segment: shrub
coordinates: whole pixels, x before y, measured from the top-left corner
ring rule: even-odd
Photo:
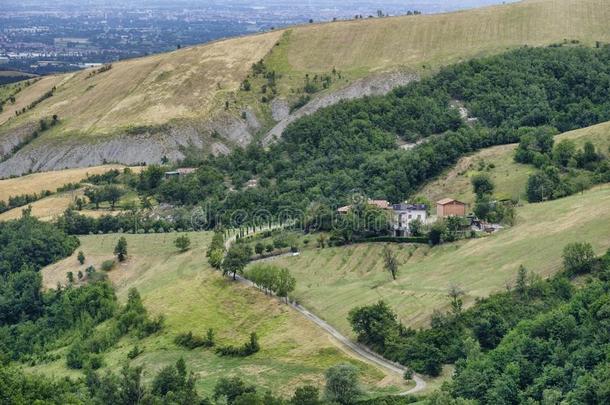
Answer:
[[[77,341],[71,346],[66,356],[66,364],[68,368],[75,369],[82,369],[87,358],[87,354],[81,342]]]
[[[78,262],[82,265],[84,264],[85,260],[85,256],[83,252],[81,251],[79,251],[77,258]]]
[[[257,336],[255,332],[251,333],[249,341],[245,343],[242,347],[230,346],[232,345],[218,347],[215,352],[221,356],[244,357],[251,355],[259,351],[260,347]]]
[[[175,239],[174,244],[181,252],[184,252],[188,250],[190,246],[191,242],[188,236],[186,235],[182,235],[178,237]]]
[[[143,351],[138,345],[136,345],[128,352],[127,357],[130,359],[134,359],[140,355]]]
[[[259,243],[256,243],[254,250],[257,255],[262,255],[264,251],[265,247],[262,242],[257,242]]]
[[[104,260],[106,261],[102,262],[101,267],[102,270],[107,272],[112,270],[114,267],[116,263],[114,259],[110,259],[108,260]]]
[[[571,243],[566,245],[563,251],[563,262],[565,271],[572,276],[590,272],[596,259],[592,246],[588,243]]]
[[[103,359],[102,355],[98,354],[92,354],[88,356],[87,364],[91,369],[95,370],[101,368],[103,365]]]
[[[206,338],[194,335],[191,331],[177,335],[174,341],[177,345],[185,347],[192,350],[198,347],[213,347],[215,343],[214,340],[214,333],[213,329],[209,329]]]

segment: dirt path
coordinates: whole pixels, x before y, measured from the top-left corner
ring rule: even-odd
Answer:
[[[326,322],[302,306],[292,302],[287,304],[322,329],[346,349],[357,357],[364,361],[385,369],[401,377],[401,379],[408,368],[400,364],[391,361],[374,352],[362,345],[352,341]],[[416,385],[410,390],[400,393],[400,395],[407,395],[417,393],[422,391],[426,388],[427,384],[420,375],[413,373],[412,378]],[[256,285],[249,280],[241,276],[237,275],[236,280],[240,283],[257,289]],[[225,241],[225,245],[228,249],[235,239],[235,236],[231,236]]]

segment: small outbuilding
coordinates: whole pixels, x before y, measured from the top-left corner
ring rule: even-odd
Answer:
[[[446,198],[441,200],[437,201],[437,217],[439,218],[453,216],[466,216],[466,204],[457,200],[449,198]]]

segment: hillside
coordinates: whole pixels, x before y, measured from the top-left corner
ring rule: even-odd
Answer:
[[[298,280],[295,296],[301,303],[345,333],[351,333],[346,314],[354,307],[373,303],[381,299],[390,304],[405,325],[417,327],[426,326],[433,311],[449,309],[448,288],[455,284],[465,291],[464,303],[469,306],[478,297],[485,297],[493,292],[503,290],[509,282],[513,284],[520,264],[541,276],[549,276],[560,268],[562,250],[567,243],[581,241],[590,242],[599,254],[610,247],[610,235],[607,228],[610,223],[610,186],[605,185],[578,195],[539,204],[529,204],[517,209],[517,225],[491,236],[463,241],[431,248],[426,245],[395,245],[400,262],[398,279],[394,282],[383,268],[382,243],[356,244],[351,246],[320,249],[307,248],[297,257],[283,257],[275,260],[274,264],[288,267]]]
[[[0,164],[0,177],[25,172],[101,164],[104,160],[133,164],[143,161],[158,162],[164,155],[173,160],[185,156],[184,148],[195,147],[211,153],[223,153],[235,146],[247,143],[256,135],[289,118],[288,105],[301,95],[306,75],[327,75],[337,70],[327,89],[316,94],[314,99],[326,98],[320,106],[331,104],[342,98],[351,98],[382,91],[411,80],[412,76],[392,76],[385,83],[383,73],[394,71],[424,74],[446,64],[523,45],[541,45],[573,40],[592,46],[596,41],[610,42],[606,23],[610,18],[610,5],[604,0],[532,0],[519,3],[439,15],[412,16],[306,25],[259,35],[227,40],[153,56],[115,63],[109,71],[91,70],[43,78],[17,94],[15,104],[7,103],[0,117],[0,153],[5,161]],[[251,78],[256,87],[251,91],[239,91],[240,85],[250,74],[252,64],[261,59],[278,74],[275,103],[263,103],[258,80]],[[58,115],[60,123],[32,140],[31,136],[41,118]],[[352,89],[333,97],[336,90],[347,87]],[[16,117],[14,113],[26,107],[26,112]],[[43,99],[44,94],[52,90],[52,96]],[[377,79],[367,81],[372,74]]]
[[[238,374],[248,381],[285,394],[291,394],[297,386],[307,383],[321,383],[325,369],[339,362],[351,362],[360,368],[367,388],[375,392],[396,392],[405,386],[400,379],[350,357],[312,323],[289,308],[253,289],[235,284],[210,268],[205,259],[205,253],[211,233],[189,233],[193,248],[186,253],[179,253],[172,243],[177,234],[126,235],[129,251],[129,260],[108,273],[120,300],[125,300],[129,287],[137,287],[147,308],[152,314],[165,314],[165,327],[161,333],[144,339],[138,343],[145,351],[130,363],[144,366],[144,380],[149,380],[156,371],[182,357],[197,376],[197,390],[209,395],[219,377]],[[78,265],[76,254],[43,270],[44,285],[54,288],[58,283],[65,283],[67,271],[77,272],[92,264],[99,269],[101,262],[112,257],[118,235],[81,236],[81,249],[87,258],[83,266]],[[203,336],[208,328],[213,328],[221,344],[234,344],[246,340],[252,330],[257,332],[262,350],[255,355],[244,358],[220,358],[211,351],[203,349],[187,350],[175,345],[173,339],[178,333],[190,331]],[[104,356],[107,369],[116,369],[127,359],[126,354],[137,341],[131,338],[124,338]],[[65,367],[65,357],[27,370],[57,376],[78,374]],[[66,351],[60,348],[56,353],[62,354]]]
[[[448,196],[470,204],[474,203],[475,197],[472,191],[471,178],[482,172],[489,174],[496,186],[496,198],[501,199],[511,198],[527,204],[527,201],[524,196],[528,176],[537,170],[533,166],[516,163],[514,159],[515,144],[487,148],[463,158],[452,168],[435,180],[430,182],[420,190],[420,194],[424,195],[431,201],[437,201]],[[595,145],[598,150],[605,154],[610,150],[610,122],[560,134],[555,137],[555,143],[565,139],[573,140],[578,147],[582,148],[585,142],[590,141]]]

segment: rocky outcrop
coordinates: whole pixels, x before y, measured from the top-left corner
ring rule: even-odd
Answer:
[[[418,76],[410,73],[402,72],[394,72],[370,76],[366,78],[358,80],[344,88],[335,92],[327,94],[317,97],[301,108],[280,120],[264,137],[263,144],[267,145],[279,138],[288,125],[301,117],[309,115],[320,109],[333,105],[343,100],[349,100],[372,95],[381,95],[386,94],[396,87],[405,85],[413,81],[418,80]],[[272,112],[275,110],[272,104]]]
[[[76,167],[85,167],[114,162],[130,165],[159,163],[165,157],[172,161],[183,159],[187,149],[201,150],[206,153],[219,154],[228,153],[232,147],[246,145],[252,140],[253,134],[261,127],[255,117],[249,120],[243,120],[228,116],[222,116],[211,122],[194,124],[178,124],[161,129],[147,131],[135,134],[118,134],[111,137],[100,137],[93,141],[88,138],[69,139],[58,141],[47,140],[42,136],[10,156],[10,151],[17,140],[21,139],[20,133],[28,134],[25,129],[5,135],[0,143],[0,150],[8,150],[5,160],[0,165],[0,178],[24,174],[30,172],[45,171]]]
[[[1,142],[0,143],[0,161],[7,159],[13,152],[13,150],[23,144],[27,139],[31,137],[34,132],[38,127],[38,124],[34,123],[28,123],[6,131],[4,134],[0,135]]]

